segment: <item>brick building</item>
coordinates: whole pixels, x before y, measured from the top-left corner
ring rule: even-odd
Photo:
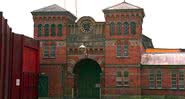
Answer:
[[[40,41],[40,67],[41,71],[39,85],[39,93],[40,97],[61,98],[95,98],[112,99],[119,98],[123,99],[134,98],[139,98],[168,99],[169,94],[174,96],[169,98],[183,97],[185,94],[185,60],[185,54],[181,50],[177,50],[154,49],[153,47],[152,40],[146,36],[142,34],[142,26],[144,15],[144,9],[126,2],[123,2],[107,8],[103,10],[105,18],[105,22],[98,22],[90,16],[85,16],[78,19],[70,12],[57,5],[53,5],[36,10],[32,12],[34,23],[34,38]]]

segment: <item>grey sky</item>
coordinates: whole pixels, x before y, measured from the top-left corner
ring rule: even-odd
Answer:
[[[183,0],[126,0],[127,2],[138,6],[144,8],[146,17],[145,15],[143,26],[143,33],[151,38],[152,38],[155,47],[166,48],[185,48],[185,38],[184,40],[185,34],[185,24],[184,26],[185,20],[185,5],[184,7],[185,1]],[[64,8],[64,0],[0,0],[0,11],[3,11],[5,16],[8,20],[9,25],[12,27],[14,32],[19,33],[26,35],[30,37],[33,37],[33,24],[32,17],[30,12],[37,9],[54,4],[56,4]],[[78,0],[78,19],[83,16],[91,16],[97,21],[104,21],[104,16],[102,10],[107,7],[117,4],[124,1],[125,0]],[[66,0],[66,9],[75,14],[75,0]]]

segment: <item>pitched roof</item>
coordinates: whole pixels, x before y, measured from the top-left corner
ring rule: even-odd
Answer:
[[[142,65],[185,65],[185,53],[146,53],[142,55],[141,62]]]
[[[52,5],[38,9],[39,10],[35,10],[31,12],[33,16],[34,15],[66,15],[70,17],[71,17],[72,20],[76,20],[77,19],[75,15],[72,14],[72,13],[61,7],[56,4],[54,4]]]
[[[126,2],[123,2],[112,6],[105,9],[103,10],[115,10],[128,9],[143,9],[139,7]]]
[[[61,7],[56,4],[51,5],[46,7],[41,8],[37,10],[31,11],[34,12],[66,12],[67,10]]]

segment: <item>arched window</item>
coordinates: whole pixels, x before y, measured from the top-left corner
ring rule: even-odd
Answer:
[[[135,35],[136,33],[136,23],[135,22],[131,22],[131,34]]]
[[[157,89],[158,88],[162,88],[162,74],[160,70],[158,70],[157,72],[156,81],[157,79],[156,84]]]
[[[45,35],[45,36],[49,36],[49,25],[47,24],[46,23],[44,27]]]
[[[55,24],[52,24],[51,27],[51,36],[56,36],[56,33]]]
[[[58,36],[62,36],[62,33],[63,29],[61,28],[63,28],[61,23],[60,25],[59,23],[58,28]]]
[[[121,24],[122,26],[121,22],[118,22],[117,25],[117,35],[121,35]]]
[[[39,24],[38,27],[38,37],[41,36],[42,36],[42,24]]]
[[[128,35],[129,31],[129,26],[128,22],[124,22],[124,35]]]
[[[110,25],[110,35],[114,35],[115,29],[115,24],[112,22]]]

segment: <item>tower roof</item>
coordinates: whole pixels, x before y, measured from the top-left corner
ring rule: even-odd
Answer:
[[[76,20],[77,19],[76,16],[75,17],[72,13],[61,7],[56,4],[54,4],[52,5],[38,9],[31,12],[33,16],[34,15],[66,15],[70,17],[71,19]]]
[[[131,4],[126,2],[123,2],[112,6],[105,9],[103,10],[122,10],[135,9],[142,9],[142,8]]]
[[[41,8],[37,10],[31,11],[34,12],[66,12],[67,10],[61,7],[56,4],[51,5],[46,7]]]

